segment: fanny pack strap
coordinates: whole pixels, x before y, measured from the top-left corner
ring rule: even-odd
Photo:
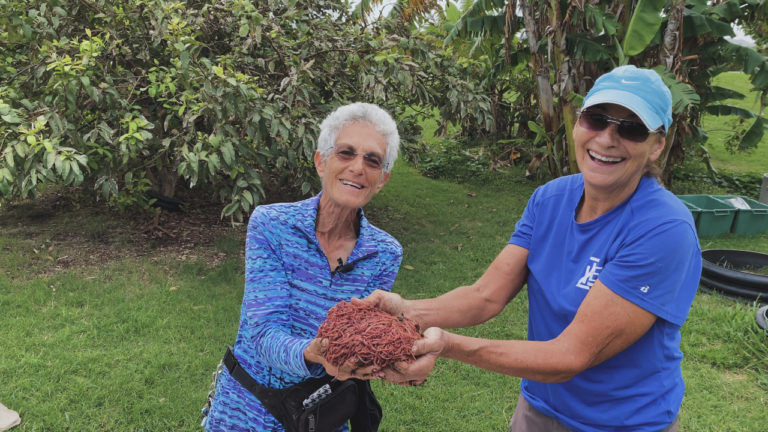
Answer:
[[[228,347],[222,361],[229,374],[247,390],[255,396],[270,413],[285,426],[291,417],[291,413],[289,413],[282,402],[287,393],[287,389],[276,389],[264,386],[255,381],[247,371],[243,369],[233,352],[231,347]],[[351,431],[377,431],[382,417],[382,410],[370,386],[369,381],[362,381],[354,380],[358,389],[358,403],[360,408],[350,420]],[[312,378],[307,381],[317,381],[316,385],[319,386],[324,381],[329,381],[332,377],[326,376],[322,378]]]
[[[242,385],[247,390],[259,399],[259,400],[272,415],[279,420],[283,419],[287,414],[280,401],[282,396],[282,390],[270,388],[262,385],[255,381],[247,371],[243,369],[233,352],[231,347],[228,347],[224,356],[223,362],[230,375]]]

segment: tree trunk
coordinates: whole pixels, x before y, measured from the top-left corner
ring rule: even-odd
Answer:
[[[173,168],[168,166],[162,167],[151,167],[146,170],[146,176],[152,183],[152,189],[162,195],[169,197],[174,197],[179,176]]]
[[[571,96],[574,91],[575,72],[567,45],[566,35],[570,28],[569,21],[574,5],[570,5],[566,14],[566,18],[562,17],[561,11],[557,0],[550,0],[551,7],[550,12],[550,28],[554,29],[553,41],[555,66],[559,72],[555,79],[555,87],[559,97],[560,112],[556,124],[563,123],[564,129],[564,135],[563,140],[559,142],[560,152],[560,163],[561,171],[558,176],[566,173],[574,173],[578,172],[575,156],[575,144],[573,140],[573,128],[576,119],[575,115],[576,109],[571,102]]]
[[[675,74],[676,79],[683,82],[682,72],[680,67],[682,56],[683,22],[683,14],[685,6],[685,0],[673,0],[669,10],[667,26],[664,32],[662,45],[659,54],[659,61],[666,69]],[[662,172],[662,178],[667,185],[671,179],[671,173],[666,169],[682,161],[684,154],[681,137],[677,135],[680,129],[676,127],[677,121],[673,116],[673,125],[668,132],[665,148],[657,163]]]
[[[557,164],[554,158],[556,151],[553,146],[552,141],[553,135],[552,131],[556,130],[556,115],[554,107],[554,100],[550,78],[550,71],[547,62],[536,50],[541,35],[531,5],[530,1],[520,1],[519,5],[523,15],[529,48],[532,55],[532,62],[536,79],[536,83],[538,99],[545,131],[550,134],[547,143],[548,149],[553,157],[547,159],[550,173],[553,177],[559,176]]]
[[[683,14],[685,4],[685,0],[674,0],[669,11],[667,26],[664,32],[663,41],[659,54],[660,56],[659,61],[671,72],[675,74],[678,78],[680,62],[682,55],[682,46]]]

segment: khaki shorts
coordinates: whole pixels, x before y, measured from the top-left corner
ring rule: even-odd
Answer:
[[[522,395],[520,395],[512,418],[510,422],[509,432],[572,432],[556,420],[539,412],[528,403]],[[668,426],[659,432],[678,432],[678,417]]]

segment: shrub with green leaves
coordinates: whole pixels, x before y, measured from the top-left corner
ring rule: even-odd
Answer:
[[[489,169],[489,162],[480,147],[469,147],[462,139],[456,140],[442,140],[439,145],[422,155],[418,164],[421,174],[431,178],[440,179],[447,179],[460,182],[466,182],[484,175]]]
[[[0,35],[0,198],[7,200],[34,197],[45,185],[77,186],[117,208],[146,208],[151,202],[145,193],[150,189],[171,197],[182,187],[223,205],[222,215],[240,219],[263,199],[289,199],[315,191],[318,186],[312,160],[319,122],[337,105],[360,100],[381,104],[395,114],[403,110],[395,103],[426,103],[437,94],[430,86],[456,82],[456,78],[437,77],[435,72],[450,61],[428,52],[432,48],[412,41],[407,30],[382,32],[380,23],[366,25],[350,19],[347,4],[333,0],[302,2],[294,0],[176,0],[1,0]],[[461,94],[457,98],[476,98],[477,94]],[[416,61],[411,54],[416,49],[422,53]]]

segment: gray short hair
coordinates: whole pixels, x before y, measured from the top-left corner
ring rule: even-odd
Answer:
[[[317,151],[322,155],[324,160],[331,154],[337,137],[342,128],[353,123],[365,123],[372,126],[383,135],[387,144],[386,152],[383,163],[383,173],[390,173],[398,154],[400,139],[396,123],[388,113],[377,105],[358,102],[342,106],[336,109],[323,120],[320,126],[320,132],[317,144]]]

